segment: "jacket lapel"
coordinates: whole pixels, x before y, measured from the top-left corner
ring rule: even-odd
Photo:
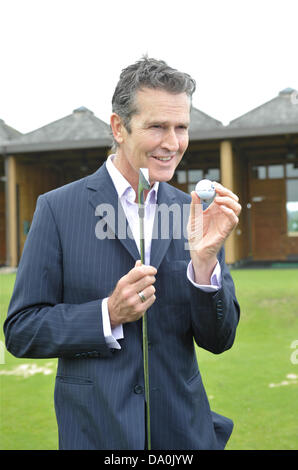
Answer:
[[[140,259],[140,255],[136,244],[132,236],[128,235],[130,231],[127,220],[113,183],[104,163],[98,170],[87,178],[87,183],[86,185],[89,191],[89,201],[95,210],[95,215],[101,218],[108,228],[110,236],[115,237],[122,243],[126,250],[130,253],[134,260]]]

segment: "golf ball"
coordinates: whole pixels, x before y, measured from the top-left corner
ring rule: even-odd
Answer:
[[[195,190],[198,196],[204,201],[206,201],[212,199],[215,195],[215,189],[214,185],[210,180],[204,179],[197,183]]]

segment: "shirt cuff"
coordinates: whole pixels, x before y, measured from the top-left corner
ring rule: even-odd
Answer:
[[[105,340],[108,346],[109,347],[115,349],[121,349],[121,347],[117,340],[125,338],[124,337],[122,324],[116,326],[115,328],[111,329],[108,307],[107,302],[108,304],[108,298],[106,298],[102,300],[102,315],[103,329]]]
[[[194,273],[194,271],[192,261],[190,261],[187,268],[187,276],[189,280],[195,287],[199,288],[205,292],[215,292],[221,288],[221,268],[219,263],[218,261],[211,275],[210,280],[210,285],[202,285],[195,283],[194,278],[195,278]]]

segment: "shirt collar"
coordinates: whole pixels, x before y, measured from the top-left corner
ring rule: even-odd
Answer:
[[[106,167],[109,174],[112,180],[118,195],[119,199],[124,198],[131,203],[135,202],[136,195],[134,190],[130,184],[126,179],[116,167],[113,162],[114,157],[115,159],[115,154],[111,154],[108,158],[106,162]],[[147,197],[145,201],[145,206],[147,203],[156,204],[159,182],[155,182],[149,192]]]

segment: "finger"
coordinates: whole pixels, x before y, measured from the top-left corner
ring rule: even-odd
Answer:
[[[135,283],[131,285],[131,288],[135,291],[133,292],[137,292],[143,291],[154,284],[156,280],[155,276],[145,276],[145,277],[141,279]],[[155,289],[154,290],[155,292]]]
[[[217,193],[223,196],[226,195],[232,197],[234,200],[239,201],[239,199],[237,195],[235,194],[230,190],[219,183],[217,182],[213,182],[213,183],[215,187],[216,193]]]
[[[149,286],[145,288],[140,291],[137,291],[137,304],[140,300],[143,304],[147,301],[154,295],[156,291],[154,286],[152,285]],[[142,301],[141,296],[140,298],[139,293],[142,293],[145,298],[145,301]]]
[[[150,308],[155,301],[156,300],[156,296],[153,294],[147,297],[146,296],[144,292],[146,299],[145,303],[144,301],[143,303],[138,295],[137,303],[135,309],[136,312],[142,315]]]
[[[136,282],[146,276],[154,276],[157,272],[156,268],[152,266],[148,265],[144,265],[140,263],[142,262],[138,260],[135,267],[125,276],[128,283],[132,284]]]
[[[239,221],[239,219],[238,217],[232,209],[224,205],[221,205],[220,208],[226,215],[229,219],[231,224],[233,227],[237,225]]]
[[[154,294],[151,296],[142,304],[144,309],[144,312],[150,308],[155,301],[156,300],[156,296]]]
[[[225,196],[217,196],[214,201],[218,204],[221,205],[228,207],[234,211],[236,215],[239,215],[241,211],[242,208],[240,204],[233,199],[233,198]]]

